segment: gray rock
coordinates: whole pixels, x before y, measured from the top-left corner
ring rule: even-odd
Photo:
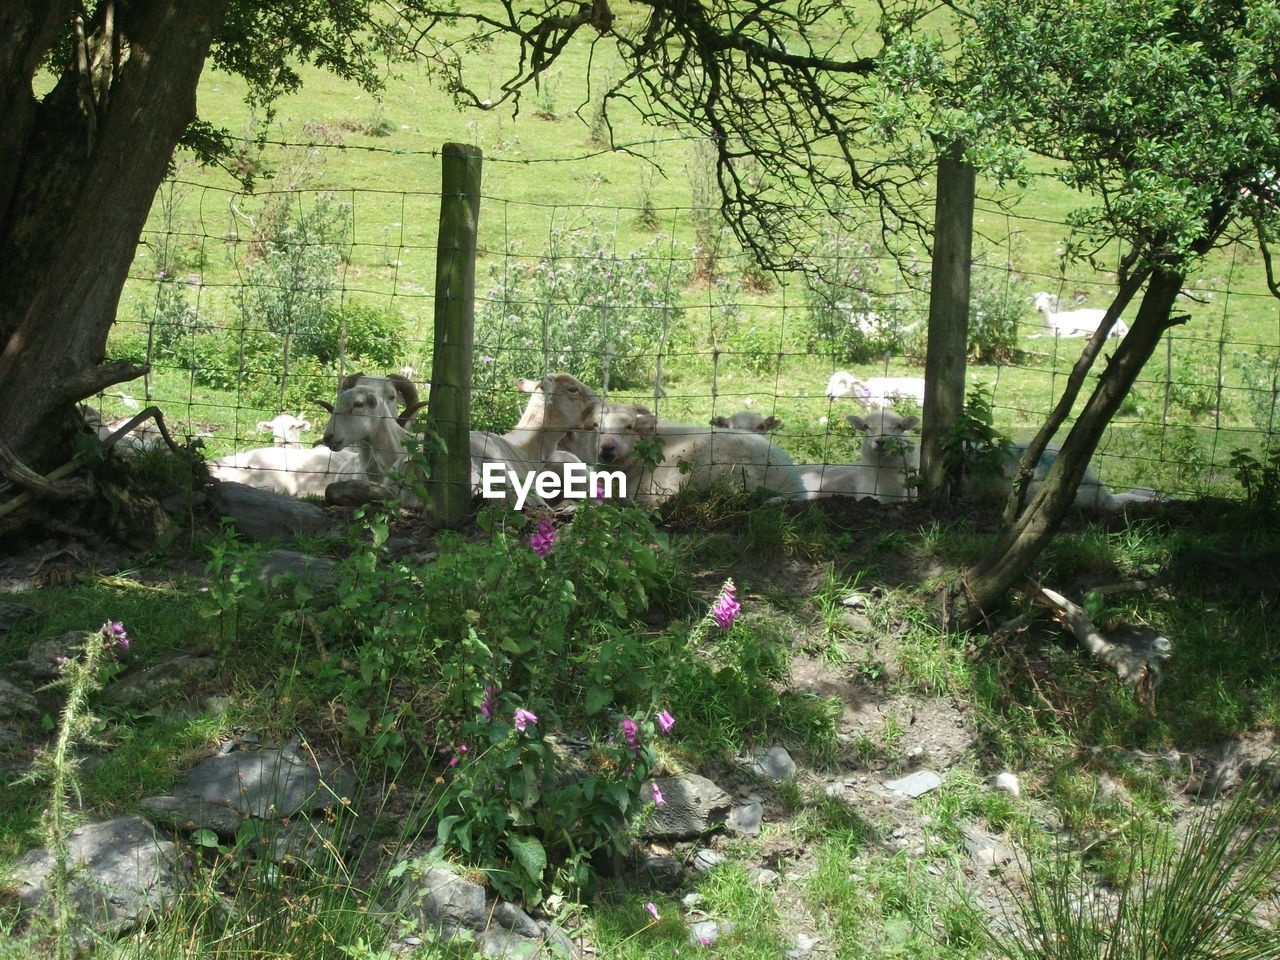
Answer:
[[[657,784],[664,799],[664,805],[655,808],[640,829],[640,836],[645,839],[689,839],[694,838],[720,825],[731,808],[731,800],[728,794],[707,778],[694,774],[685,774],[675,777],[658,778],[647,782],[648,790],[642,789],[641,796],[651,795],[653,783]]]
[[[706,873],[725,863],[727,859],[726,855],[717,851],[706,848],[697,851],[693,857],[692,864],[695,870],[700,873]]]
[[[118,679],[107,688],[104,696],[107,701],[118,706],[155,705],[178,693],[189,694],[196,682],[212,675],[217,667],[215,658],[183,653],[167,655],[160,661],[143,669],[131,671]]]
[[[156,796],[142,799],[139,804],[153,822],[177,831],[189,833],[204,829],[213,830],[222,840],[232,839],[246,818],[227,802],[206,801],[198,797]]]
[[[571,960],[576,954],[571,940],[556,926],[535,921],[514,904],[500,901],[489,907],[484,888],[461,877],[442,867],[432,866],[413,875],[399,897],[399,910],[421,929],[437,929],[446,941],[465,932],[473,933],[483,956],[489,958],[552,958]]]
[[[37,608],[26,604],[4,602],[0,602],[0,635],[10,632],[18,623],[37,614]]]
[[[71,899],[80,921],[98,934],[112,936],[135,926],[175,891],[175,843],[157,838],[153,827],[140,817],[132,816],[78,828],[69,836],[68,849],[73,872],[70,887]],[[37,849],[22,856],[14,870],[21,906],[28,911],[40,910],[48,891],[48,880],[55,867],[54,858],[46,849]],[[85,935],[74,935],[77,943],[88,942]]]
[[[373,502],[381,502],[394,499],[397,495],[390,486],[366,480],[346,480],[330,483],[326,488],[324,496],[326,505],[355,508]]]
[[[322,509],[284,494],[259,489],[235,482],[220,481],[214,486],[210,501],[215,514],[230,520],[234,528],[249,540],[291,539],[300,535],[315,535],[327,528],[328,521]]]
[[[734,926],[731,920],[703,920],[691,924],[689,928],[688,942],[693,945],[708,945],[715,942],[720,936],[731,932]]]
[[[768,887],[776,886],[781,880],[781,875],[774,871],[764,867],[757,866],[750,868],[747,872],[748,880],[753,886]]]
[[[310,758],[304,758],[286,748],[260,751],[237,751],[208,758],[189,770],[185,781],[175,789],[175,796],[199,798],[210,803],[229,806],[242,814],[262,818],[281,818],[337,804],[350,789],[351,779],[348,772],[320,770]]]
[[[725,821],[725,828],[731,833],[749,836],[759,835],[763,818],[763,806],[758,800],[752,800],[736,806],[732,809]]]
[[[539,938],[542,934],[542,928],[519,907],[509,902],[499,901],[495,906],[492,913],[493,921],[521,936],[527,938]]]
[[[678,859],[669,856],[651,855],[641,862],[640,869],[643,877],[647,885],[659,890],[672,891],[679,887],[683,870],[681,863]]]
[[[994,789],[1004,792],[1015,798],[1020,797],[1020,783],[1018,777],[1010,771],[1002,771],[994,776],[992,780],[992,785]]]
[[[429,867],[406,886],[400,898],[399,908],[404,911],[424,929],[435,928],[450,938],[461,930],[483,931],[488,921],[488,907],[484,888],[461,877],[442,867]]]
[[[278,549],[267,552],[263,559],[256,578],[271,585],[278,576],[290,576],[313,583],[317,586],[328,589],[333,586],[332,570],[335,560],[325,557],[319,557],[293,550]]]
[[[0,676],[0,718],[26,717],[31,718],[40,717],[40,710],[33,695]]]
[[[63,664],[68,661],[79,657],[90,639],[98,637],[99,630],[74,630],[55,637],[38,640],[31,644],[25,660],[17,661],[11,666],[38,681],[54,679],[61,675]]]
[[[796,765],[786,749],[780,746],[776,746],[752,756],[751,769],[756,776],[770,779],[783,780],[790,780],[796,778]]]
[[[886,782],[884,786],[891,791],[907,797],[914,798],[930,792],[940,787],[943,781],[937,773],[927,770],[919,770],[905,777]]]
[[[964,847],[971,859],[980,866],[991,867],[1004,863],[1012,859],[1012,852],[995,838],[972,825],[961,825]]]
[[[821,941],[819,938],[802,933],[796,933],[793,940],[794,944],[793,949],[787,951],[785,955],[790,960],[798,960],[809,955]]]

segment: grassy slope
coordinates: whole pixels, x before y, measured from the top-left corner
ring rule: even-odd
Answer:
[[[307,71],[303,91],[282,101],[265,133],[270,141],[340,143],[352,149],[268,147],[259,158],[259,188],[292,189],[291,202],[308,203],[314,190],[331,191],[354,208],[352,247],[341,278],[344,299],[393,306],[409,319],[402,361],[428,371],[440,145],[452,140],[478,144],[485,153],[478,294],[484,297],[489,266],[510,258],[537,256],[552,229],[596,224],[620,252],[632,251],[653,237],[636,222],[647,191],[674,258],[689,260],[695,240],[689,214],[694,144],[672,129],[646,129],[624,112],[614,118],[615,142],[634,145],[661,166],[657,176],[638,157],[591,147],[585,53],[572,49],[516,119],[505,110],[459,112],[423,73],[408,67],[376,98],[318,71]],[[1201,469],[1210,460],[1221,465],[1232,447],[1251,439],[1228,431],[1251,428],[1236,355],[1259,344],[1274,352],[1278,342],[1276,305],[1264,293],[1257,255],[1234,248],[1214,257],[1196,283],[1204,302],[1187,302],[1191,321],[1172,335],[1168,353],[1157,357],[1103,444],[1102,474],[1114,487],[1143,484],[1183,493],[1232,485]],[[685,291],[692,342],[701,355],[675,358],[666,367],[667,414],[701,420],[712,412],[725,412],[746,402],[781,413],[792,436],[782,441],[804,459],[853,455],[841,417],[820,395],[833,361],[805,354],[803,286],[795,277],[766,293],[740,293],[738,333],[718,342],[723,354],[712,381],[707,290]],[[241,268],[249,224],[265,200],[233,196],[234,180],[225,173],[181,166],[179,195],[172,218],[152,212],[153,243],[174,229],[193,235],[178,245],[202,283],[201,306],[222,325],[230,322],[229,290]],[[978,229],[995,262],[1009,261],[1031,290],[1045,288],[1095,307],[1106,304],[1110,277],[1076,265],[1063,274],[1058,257],[1066,217],[1079,198],[1045,175],[1014,201],[1017,217],[1002,213],[992,200],[979,201]],[[1061,384],[1078,346],[1070,341],[1023,340],[1029,355],[1021,365],[971,369],[971,378],[995,385],[998,425],[1018,439],[1030,434]],[[278,411],[247,406],[244,398],[191,385],[187,373],[160,366],[149,389],[179,417],[221,426],[210,450],[222,454],[237,436],[241,446],[260,443],[252,424]],[[200,89],[201,114],[237,133],[253,132],[239,81],[211,72]],[[144,336],[137,319],[154,295],[147,283],[133,283],[121,306],[121,335]],[[858,368],[861,373],[919,371],[906,361]],[[134,275],[145,279],[153,270],[143,255]],[[1037,318],[1028,302],[1025,318],[1030,332]],[[487,82],[496,90],[502,72],[494,68]],[[835,445],[823,447],[829,430],[837,433]]]

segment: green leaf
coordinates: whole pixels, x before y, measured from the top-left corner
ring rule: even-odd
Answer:
[[[545,850],[540,841],[533,837],[514,834],[506,837],[506,845],[516,860],[529,878],[536,883],[540,884],[547,865],[547,858]]]
[[[192,843],[197,846],[216,849],[219,845],[219,839],[216,833],[212,829],[202,828],[193,832],[191,836]]]

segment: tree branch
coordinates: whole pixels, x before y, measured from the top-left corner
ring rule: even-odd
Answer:
[[[128,361],[116,361],[82,370],[67,379],[60,385],[68,402],[78,402],[100,392],[109,386],[130,381],[149,373],[151,368],[149,364],[136,365]]]

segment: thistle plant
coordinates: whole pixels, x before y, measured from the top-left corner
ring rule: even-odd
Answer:
[[[41,821],[41,834],[55,862],[48,879],[48,889],[59,960],[72,954],[75,939],[68,935],[75,920],[69,884],[73,873],[68,840],[73,828],[72,797],[79,801],[80,792],[74,755],[77,744],[91,741],[96,720],[86,709],[89,694],[103,686],[103,667],[130,646],[129,636],[120,622],[108,621],[96,631],[87,634],[81,655],[64,659],[61,664],[61,675],[48,686],[66,689],[66,700],[59,719],[53,750],[37,755],[28,779],[49,781],[49,802]]]

